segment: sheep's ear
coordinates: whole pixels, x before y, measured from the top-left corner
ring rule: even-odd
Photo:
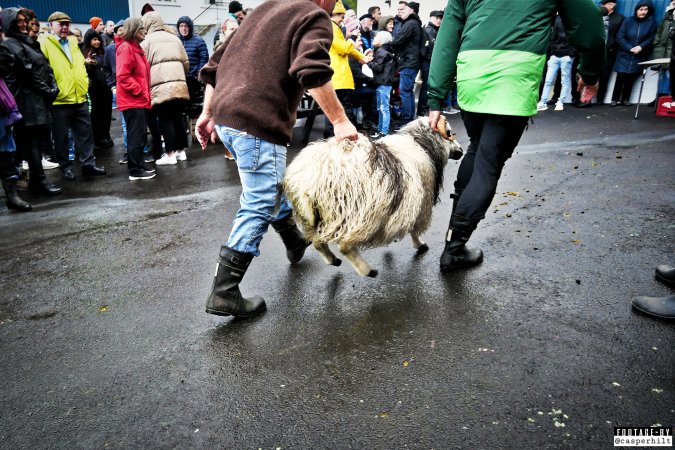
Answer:
[[[450,129],[450,133],[448,133],[448,126],[447,119],[442,114],[439,119],[438,125],[439,131],[442,137],[447,140],[452,141],[454,141],[456,135],[452,129]]]

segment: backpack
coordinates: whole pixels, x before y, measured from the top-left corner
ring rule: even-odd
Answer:
[[[426,33],[425,27],[421,27],[420,42],[420,61],[430,61],[431,59],[433,47],[431,38],[427,32]]]

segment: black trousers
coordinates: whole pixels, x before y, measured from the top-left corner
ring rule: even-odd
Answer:
[[[186,127],[182,116],[186,103],[182,100],[171,100],[151,107],[156,114],[159,121],[159,128],[164,141],[166,153],[187,148],[187,140]]]
[[[130,108],[122,111],[127,127],[127,147],[128,169],[130,175],[141,175],[144,171],[143,165],[144,161],[144,149],[147,138],[147,126],[149,110],[142,108]]]
[[[353,114],[353,95],[354,89],[339,89],[335,91],[338,99],[342,105],[345,111],[348,118],[352,124],[356,125],[356,119]],[[328,138],[334,136],[334,128],[332,123],[331,123],[326,116],[325,121],[325,125],[324,138]]]
[[[94,141],[96,145],[101,144],[102,142],[110,139],[110,130],[112,115],[112,93],[110,89],[98,87],[89,90],[91,101],[91,118],[94,137]]]
[[[72,129],[73,137],[77,148],[79,152],[79,157],[82,165],[95,165],[95,160],[93,149],[94,145],[93,132],[90,115],[87,107],[87,103],[64,105],[55,105],[52,107],[53,125],[52,130],[56,160],[59,163],[62,170],[72,166],[73,162],[68,159],[68,128]]]
[[[506,161],[510,158],[522,135],[530,117],[495,115],[462,111],[462,118],[470,140],[470,144],[461,162],[454,185],[455,191],[455,206],[450,223],[450,228],[469,233],[474,231],[479,221],[483,219],[495,195],[497,184]]]
[[[640,76],[640,72],[635,72],[633,73],[617,73],[616,80],[612,96],[612,101],[617,101],[615,102],[624,101],[629,102],[633,86],[636,79]]]
[[[43,141],[50,138],[50,134],[49,125],[25,126],[25,121],[20,121],[14,125],[14,136],[17,149],[16,159],[19,161],[23,160],[27,161],[29,166],[30,182],[34,184],[40,183],[45,177],[44,170],[42,166],[42,147],[45,145]]]
[[[606,60],[602,70],[599,82],[599,87],[597,97],[597,103],[602,104],[606,95],[608,82],[612,72],[614,64],[616,60],[616,51],[608,49],[606,55]]]

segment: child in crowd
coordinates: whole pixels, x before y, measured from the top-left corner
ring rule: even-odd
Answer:
[[[373,70],[373,83],[377,85],[376,92],[378,115],[378,123],[377,132],[370,136],[375,139],[389,134],[390,120],[390,96],[392,89],[392,84],[395,80],[396,66],[396,59],[391,46],[392,36],[388,31],[379,31],[374,39],[373,45],[375,49],[374,58],[368,65]]]

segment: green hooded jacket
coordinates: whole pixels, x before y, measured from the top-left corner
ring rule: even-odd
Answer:
[[[459,105],[463,110],[480,113],[521,116],[531,116],[535,114],[541,78],[556,12],[559,11],[570,40],[580,55],[579,73],[587,84],[595,84],[604,64],[605,52],[604,26],[599,8],[590,0],[449,0],[434,47],[429,76],[429,106],[432,111],[439,111],[456,75]]]

